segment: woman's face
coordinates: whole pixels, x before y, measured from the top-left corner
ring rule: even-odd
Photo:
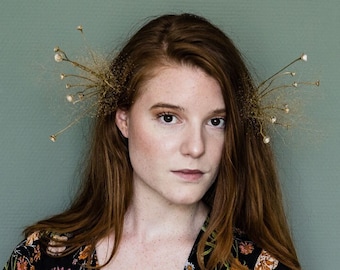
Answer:
[[[167,203],[185,205],[194,204],[200,201],[215,179],[218,171],[224,141],[225,123],[225,106],[220,87],[217,81],[199,69],[183,65],[174,65],[161,68],[157,70],[156,75],[144,84],[140,90],[140,95],[129,111],[118,110],[116,116],[116,123],[123,135],[128,139],[129,153],[133,171],[134,191],[135,195],[150,200],[160,200]]]

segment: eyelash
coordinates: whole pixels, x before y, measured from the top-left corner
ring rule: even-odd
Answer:
[[[165,124],[172,124],[173,120],[174,122],[174,117],[178,122],[179,120],[177,117],[177,116],[170,112],[162,112],[158,114],[157,115],[157,119],[160,119],[161,122]],[[223,117],[214,117],[210,119],[209,118],[209,122],[208,120],[209,125],[215,128],[225,129],[225,118]],[[211,123],[215,120],[219,120],[220,121],[218,125],[215,125]],[[169,119],[165,120],[166,117],[171,117],[171,119]],[[171,121],[166,121],[169,120]]]

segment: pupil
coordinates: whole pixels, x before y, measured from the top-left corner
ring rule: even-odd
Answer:
[[[164,117],[164,121],[167,122],[171,122],[172,120],[172,116],[170,115],[165,115]]]
[[[212,119],[212,125],[217,126],[220,124],[220,119],[216,118],[214,119]]]

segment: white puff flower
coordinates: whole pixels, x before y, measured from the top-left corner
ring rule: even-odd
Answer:
[[[64,58],[62,54],[59,52],[57,52],[54,56],[55,61],[58,62],[62,62]]]
[[[284,106],[284,111],[285,113],[289,113],[290,111],[288,104],[287,104],[285,105]]]
[[[68,102],[73,102],[74,100],[73,96],[71,95],[67,95],[66,98]]]
[[[274,116],[273,116],[270,118],[270,122],[274,124],[275,122],[276,124],[277,118]]]
[[[270,142],[270,137],[269,136],[265,136],[263,139],[263,141],[266,145],[267,144]]]
[[[83,32],[83,28],[82,25],[78,25],[80,26],[76,26],[78,27],[76,28],[78,31]]]
[[[307,60],[307,54],[302,54],[300,58],[302,60],[306,62]]]

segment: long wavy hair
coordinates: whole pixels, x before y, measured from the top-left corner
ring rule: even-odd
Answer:
[[[213,269],[227,262],[236,268],[231,252],[233,241],[233,228],[237,227],[243,231],[256,243],[292,269],[300,269],[297,257],[285,217],[279,184],[272,151],[269,145],[263,143],[258,121],[250,116],[248,99],[256,89],[240,53],[231,40],[218,28],[203,18],[192,14],[164,15],[148,22],[131,38],[112,62],[111,70],[120,74],[119,82],[124,90],[118,98],[117,108],[129,109],[138,96],[141,85],[153,76],[153,71],[159,67],[170,63],[190,65],[201,69],[218,81],[222,90],[226,111],[225,144],[217,178],[213,186],[208,190],[203,199],[210,208],[210,217],[209,224],[198,245],[198,261],[202,269]],[[31,226],[24,231],[26,235],[36,231],[53,231],[59,233],[72,233],[73,237],[68,240],[65,255],[84,245],[92,245],[93,252],[97,241],[113,232],[115,241],[110,260],[117,251],[122,236],[124,217],[132,197],[132,172],[126,140],[120,133],[115,123],[115,110],[113,112],[96,120],[93,137],[83,183],[77,197],[65,212]],[[205,245],[212,233],[216,235],[214,242],[215,246],[207,262],[202,259]]]

